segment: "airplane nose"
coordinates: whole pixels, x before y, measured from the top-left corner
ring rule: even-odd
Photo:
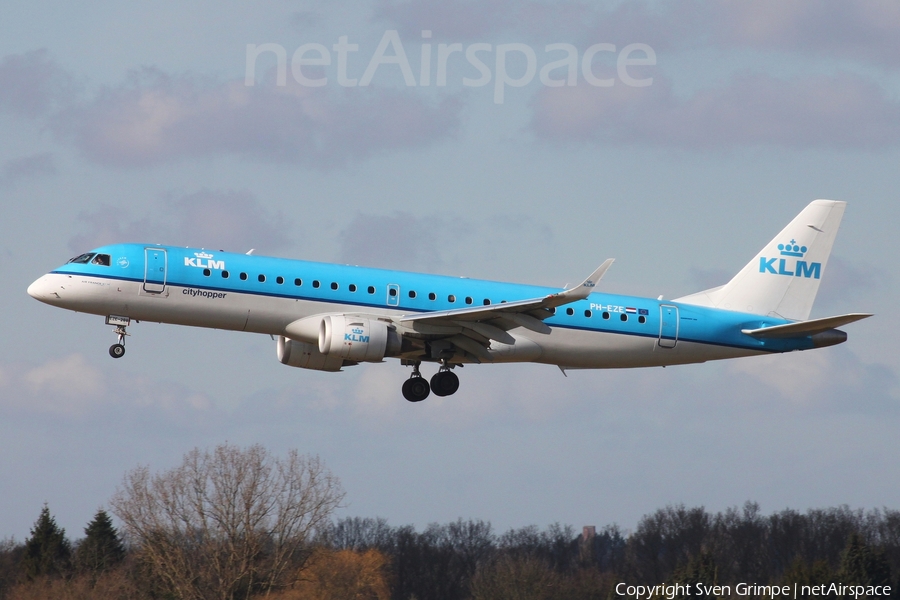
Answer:
[[[40,278],[28,286],[27,291],[28,295],[36,299],[40,300],[41,280],[43,278]]]
[[[59,297],[58,293],[54,294],[51,290],[52,284],[46,274],[35,281],[27,288],[27,292],[31,297],[43,302],[48,302],[52,296],[53,297],[58,299]]]

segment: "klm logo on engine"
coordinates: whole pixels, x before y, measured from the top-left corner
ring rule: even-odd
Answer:
[[[370,336],[364,335],[365,331],[363,328],[356,327],[351,330],[351,333],[345,333],[344,337],[344,341],[347,342],[368,343],[370,339]]]
[[[205,252],[201,252],[199,253],[194,253],[194,257],[185,257],[184,262],[185,266],[203,268],[207,268],[213,270],[225,270],[225,261],[221,261],[213,260],[213,255]]]
[[[795,240],[791,240],[789,244],[778,244],[778,248],[781,258],[772,258],[760,257],[759,272],[787,276],[819,279],[821,275],[821,263],[801,260],[807,251],[808,247],[797,245]]]

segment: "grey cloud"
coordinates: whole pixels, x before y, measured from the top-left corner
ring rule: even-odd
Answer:
[[[823,276],[816,302],[816,307],[837,310],[843,310],[848,306],[855,306],[854,310],[859,310],[871,301],[872,291],[882,289],[886,282],[891,280],[891,274],[876,265],[861,265],[855,264],[838,256],[830,256],[826,270]]]
[[[765,50],[784,50],[834,57],[855,59],[872,64],[895,67],[900,65],[900,7],[894,0],[801,0],[787,3],[774,0],[762,0],[749,3],[707,3],[703,9],[707,12],[710,23],[718,26],[712,29],[712,42],[721,46],[748,46]],[[690,14],[678,15],[682,20],[691,18]],[[680,5],[676,10],[686,12]]]
[[[327,167],[369,156],[381,150],[418,147],[450,136],[457,128],[461,103],[453,96],[433,105],[418,95],[379,88],[303,87],[292,83],[281,88],[270,82],[250,87],[239,81],[222,82],[195,76],[173,77],[153,68],[134,73],[126,85],[107,89],[89,102],[64,111],[53,121],[53,130],[62,137],[70,139],[88,156],[99,163],[118,166],[139,166],[162,163],[185,157],[229,153],[254,156],[269,160]]]
[[[15,115],[33,118],[47,115],[58,105],[66,101],[74,91],[74,85],[71,77],[51,59],[45,49],[41,49],[22,54],[9,55],[0,60],[0,111],[7,111]]]
[[[338,235],[340,246],[339,260],[344,263],[403,270],[434,270],[444,265],[445,249],[449,246],[466,243],[469,229],[463,221],[436,216],[419,217],[403,211],[389,215],[358,213]]]
[[[767,145],[797,148],[816,147],[870,149],[894,146],[900,141],[900,105],[875,83],[851,73],[782,79],[762,74],[744,73],[733,76],[725,85],[703,90],[686,99],[677,98],[667,78],[655,76],[651,86],[638,88],[617,84],[609,88],[594,88],[586,85],[541,89],[535,98],[532,128],[539,137],[547,139],[626,143],[642,143],[698,149],[711,149],[743,145]]]
[[[718,2],[711,0],[687,0],[675,3],[658,3],[641,1],[586,4],[579,2],[517,2],[513,0],[489,0],[482,2],[467,0],[449,0],[439,3],[423,0],[404,2],[382,0],[376,5],[375,16],[392,22],[408,36],[418,35],[421,29],[433,29],[436,37],[486,41],[504,32],[513,31],[521,35],[564,35],[569,38],[552,41],[608,42],[617,44],[646,43],[658,50],[680,50],[699,47],[740,48],[794,52],[806,55],[849,58],[870,64],[896,67],[900,64],[900,6],[893,0],[796,0],[792,2],[765,0],[754,2]]]
[[[358,213],[344,227],[337,237],[340,244],[339,260],[345,263],[384,268],[420,271],[452,271],[461,266],[483,261],[486,256],[499,264],[518,260],[517,253],[525,238],[532,245],[553,247],[554,236],[550,227],[529,217],[506,214],[490,216],[476,220],[465,219],[454,215],[431,214],[420,217],[407,212],[398,212],[388,215]]]
[[[70,240],[69,247],[75,253],[105,244],[129,242],[164,243],[212,248],[241,252],[254,248],[264,252],[270,252],[290,246],[292,241],[288,234],[291,226],[280,213],[273,213],[265,209],[251,193],[242,191],[202,190],[188,195],[170,195],[149,208],[147,215],[133,217],[129,212],[110,206],[102,206],[95,210],[81,213],[78,219],[87,229]]]
[[[57,170],[53,155],[47,152],[43,152],[6,161],[0,168],[0,188],[7,187],[13,187],[21,181],[27,179],[51,176],[56,174]]]

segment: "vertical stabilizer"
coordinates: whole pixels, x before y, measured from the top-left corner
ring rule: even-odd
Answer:
[[[682,302],[762,315],[775,316],[793,320],[804,320],[808,318],[846,206],[844,201],[816,200],[811,203],[767,245],[727,285],[677,299]]]

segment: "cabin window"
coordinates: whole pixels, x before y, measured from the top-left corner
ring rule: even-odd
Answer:
[[[436,300],[436,294],[432,292],[433,293],[429,293],[428,296],[429,300],[433,301]]]
[[[222,279],[227,279],[229,276],[229,272],[226,270],[221,271],[221,273]]]
[[[313,280],[313,283],[312,281],[313,288],[317,288],[316,289],[320,287],[320,282],[317,280]]]
[[[81,255],[80,255],[69,260],[69,263],[78,264],[87,264],[95,254],[91,253],[86,253]]]
[[[451,295],[453,294],[449,295],[448,296],[448,300],[450,303],[454,303],[456,300],[456,299],[455,295]]]
[[[417,293],[413,290],[410,290],[408,294],[411,299],[415,299],[417,297]]]
[[[203,275],[208,277],[212,274],[211,273],[210,269],[206,268],[203,271]]]
[[[260,274],[259,276],[258,274],[258,281],[262,283],[263,283],[266,281],[266,277],[264,274]]]
[[[298,287],[301,286],[302,286],[302,279],[299,278],[295,278],[294,281],[294,285]]]
[[[279,285],[284,283],[284,279],[282,276],[278,276],[277,278],[276,276],[276,283],[279,284]]]
[[[584,312],[584,316],[588,318],[589,318],[593,315],[592,314],[591,310],[585,310]]]
[[[389,295],[392,297],[396,297],[398,292],[399,291],[395,288],[390,288],[388,291]]]
[[[349,291],[352,292],[356,292],[357,290],[357,286],[354,284],[350,284],[348,287]]]
[[[620,320],[624,322],[628,320],[628,318],[627,314],[623,313],[620,316]]]
[[[490,299],[484,299],[482,304],[486,306],[491,304],[491,303]]]
[[[465,303],[469,305],[472,304],[473,300],[471,297],[466,297],[465,299]]]
[[[574,315],[574,309],[570,307],[566,309],[566,314],[570,316]]]
[[[339,286],[337,282],[332,282],[330,286],[332,290],[338,290]]]
[[[241,280],[247,280],[248,276],[246,273],[242,272],[241,272],[239,277],[240,277]]]
[[[376,291],[374,286],[368,286],[367,291],[370,294],[374,294],[375,292]]]
[[[605,311],[602,314],[602,318],[608,320],[610,317],[610,313]]]
[[[638,317],[638,319],[639,323],[644,324],[646,321],[646,317],[642,315]]]
[[[90,263],[94,265],[105,266],[110,266],[110,255],[106,254],[97,254]]]

